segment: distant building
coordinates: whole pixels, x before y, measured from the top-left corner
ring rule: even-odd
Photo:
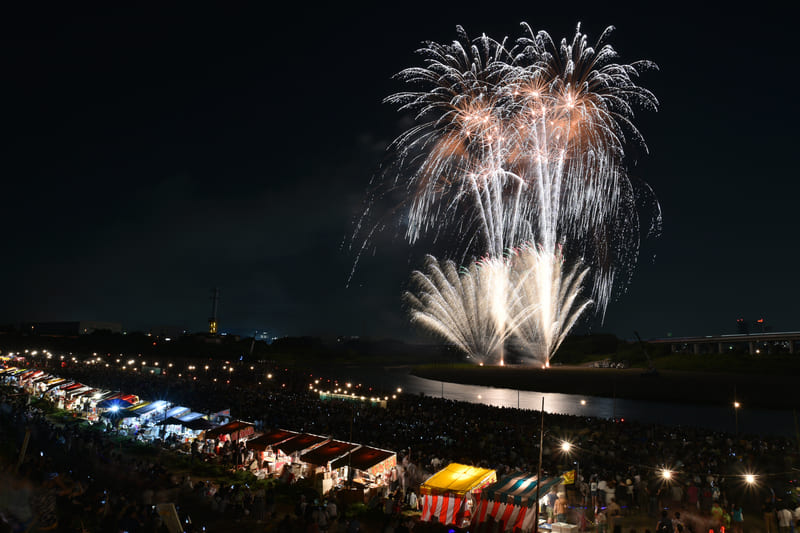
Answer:
[[[21,332],[24,334],[46,336],[71,336],[88,335],[100,331],[106,331],[112,333],[122,333],[122,324],[117,322],[81,321],[67,321],[65,322],[30,322],[21,324]]]

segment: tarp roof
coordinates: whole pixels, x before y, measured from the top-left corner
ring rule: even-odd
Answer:
[[[96,389],[89,387],[88,387],[84,389],[79,389],[75,391],[70,392],[69,395],[74,399],[94,393]]]
[[[511,499],[515,505],[521,506],[532,507],[535,503],[536,496],[537,478],[524,473],[519,473],[503,477],[498,481],[487,487],[482,491],[481,499],[509,503]],[[559,477],[543,479],[542,483],[539,489],[539,494],[540,498],[545,496],[552,487],[558,485],[563,480]]]
[[[165,408],[168,404],[168,402],[161,400],[157,400],[139,408],[140,407],[135,406],[131,408],[132,416],[140,417],[152,413],[157,410]]]
[[[185,414],[179,415],[175,417],[184,422],[188,422],[196,419],[201,418],[204,416],[202,413],[194,412],[190,412]]]
[[[84,385],[81,387],[68,390],[65,395],[72,397],[78,396],[87,392],[95,390],[90,386]]]
[[[262,451],[266,450],[266,448],[280,443],[299,435],[298,433],[286,430],[273,430],[247,442],[247,447],[251,449]]]
[[[360,445],[341,441],[331,440],[301,455],[300,460],[306,463],[321,466],[327,465],[328,463],[346,455],[353,450],[359,447]]]
[[[119,413],[123,418],[128,417],[132,417],[137,416],[136,411],[146,407],[152,402],[142,401],[130,407],[120,410]]]
[[[186,421],[182,421],[181,425],[189,429],[194,430],[208,430],[217,426],[204,418],[196,418]]]
[[[96,404],[96,408],[103,409],[111,408],[116,405],[118,408],[123,409],[131,406],[130,402],[128,402],[120,398],[109,398],[101,401]]]
[[[74,381],[70,380],[64,380],[64,381],[56,383],[48,388],[48,391],[53,389],[57,390],[61,390],[75,383]]]
[[[161,421],[156,425],[175,425],[184,427],[188,429],[197,430],[206,430],[215,427],[215,425],[207,420],[201,418],[193,419],[195,420],[184,421],[178,418],[173,417],[169,417],[165,420]]]
[[[178,417],[189,413],[190,409],[186,407],[182,406],[175,406],[169,409],[168,409],[165,415],[167,418],[172,417]]]
[[[114,392],[103,389],[98,389],[93,395],[93,400],[94,398],[98,402],[111,396],[115,393],[112,393]]]
[[[212,438],[217,436],[229,434],[233,435],[234,433],[243,434],[242,430],[246,430],[248,428],[254,428],[253,424],[237,420],[224,425],[213,428],[206,432],[206,438]]]
[[[395,452],[364,446],[362,446],[349,454],[337,460],[332,463],[332,468],[340,468],[346,466],[350,466],[355,469],[366,471],[375,466],[395,456]]]
[[[289,455],[295,452],[299,452],[311,449],[329,440],[329,438],[310,434],[300,434],[285,441],[278,444],[277,448],[285,454]]]
[[[485,469],[456,463],[452,463],[430,477],[421,485],[420,489],[421,493],[427,494],[438,493],[452,493],[463,494],[490,483],[496,481],[496,474],[495,470]]]

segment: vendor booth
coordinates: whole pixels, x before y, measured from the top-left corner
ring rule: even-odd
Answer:
[[[298,433],[285,430],[273,430],[254,439],[247,442],[247,447],[255,451],[257,455],[259,470],[267,470],[262,474],[267,475],[280,471],[284,464],[290,462],[290,458],[277,447],[277,445],[286,441],[299,435]]]
[[[255,430],[254,424],[238,420],[207,430],[205,436],[206,439],[213,438],[218,438],[219,440],[224,442],[228,438],[232,441],[244,440],[248,437],[254,434]]]
[[[130,408],[136,403],[138,403],[138,398],[128,395],[117,393],[100,400],[94,405],[98,412],[110,411],[114,412]]]
[[[160,431],[165,440],[173,439],[177,443],[187,443],[198,437],[202,432],[216,427],[216,425],[203,418],[201,413],[195,413],[184,407],[178,406],[167,410],[165,413],[166,418],[156,424],[161,427]]]
[[[436,520],[443,524],[453,524],[460,528],[469,524],[476,503],[480,498],[480,494],[483,488],[496,481],[496,470],[485,469],[456,463],[452,463],[429,478],[420,486],[420,493],[422,497],[422,513],[421,520],[426,521]]]
[[[284,467],[289,467],[291,472],[295,479],[301,475],[302,471],[302,465],[300,462],[300,456],[313,449],[331,440],[327,437],[310,434],[300,434],[273,446],[276,451],[283,454],[288,459]],[[279,470],[283,474],[283,469]]]
[[[396,466],[396,452],[363,446],[336,460],[331,465],[332,469],[341,469],[343,479],[349,479],[366,490],[376,487],[385,483],[392,468]]]
[[[302,476],[313,479],[315,487],[322,495],[326,495],[337,483],[339,479],[338,470],[333,470],[331,466],[336,460],[344,457],[353,450],[357,449],[360,445],[335,440],[331,440],[301,455],[299,459],[305,466]]]
[[[303,454],[312,449],[325,443],[330,439],[327,437],[304,433],[291,438],[280,443],[275,447],[287,456],[297,459]]]
[[[534,527],[537,486],[537,477],[519,473],[504,477],[498,481],[484,488],[472,520],[472,526],[479,530],[480,525],[489,522],[502,523],[500,531],[515,531],[517,527],[524,532],[531,532]],[[556,486],[562,482],[560,477],[545,478],[539,488],[539,496],[540,500],[545,498],[552,487]]]

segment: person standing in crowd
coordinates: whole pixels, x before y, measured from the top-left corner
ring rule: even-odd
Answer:
[[[774,503],[771,496],[767,496],[762,504],[761,509],[764,522],[765,533],[777,533],[777,523]]]
[[[732,523],[733,533],[743,533],[743,510],[740,504],[738,502],[731,505],[731,517]]]
[[[680,512],[676,511],[672,520],[673,528],[674,533],[683,533],[684,529],[684,525],[682,521]]]
[[[610,533],[621,533],[622,529],[621,520],[622,514],[622,510],[615,498],[611,498],[607,508],[608,518],[608,526]]]
[[[567,519],[567,514],[568,502],[564,494],[565,493],[560,493],[554,505],[554,510],[556,522],[562,523],[566,523]]]
[[[558,490],[554,486],[547,495],[546,498],[547,522],[549,523],[553,523],[555,518],[555,503],[558,498],[556,490]]]
[[[711,509],[711,518],[714,525],[714,531],[720,531],[720,528],[723,524],[724,511],[719,502],[713,501]]]
[[[666,510],[661,510],[661,517],[657,524],[655,529],[656,533],[674,533],[674,528],[672,520],[670,519]]]
[[[605,510],[602,510],[596,514],[595,520],[597,527],[597,533],[607,533],[607,515]]]
[[[790,533],[791,528],[792,524],[793,514],[784,504],[777,512],[777,521],[780,533]]]

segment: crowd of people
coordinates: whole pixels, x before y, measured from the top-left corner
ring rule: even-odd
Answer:
[[[770,501],[778,524],[777,510],[796,508],[791,486],[792,472],[799,466],[798,443],[785,437],[762,435],[733,435],[692,427],[677,427],[545,413],[546,432],[542,452],[543,475],[554,476],[573,469],[577,470],[576,483],[567,486],[568,521],[586,526],[593,525],[619,533],[628,515],[648,513],[657,521],[661,509],[682,510],[681,526],[697,532],[729,524],[736,530],[736,508],[760,509],[765,498]],[[201,411],[213,412],[225,405],[234,417],[255,423],[258,429],[283,429],[321,434],[398,452],[397,489],[393,499],[407,503],[407,495],[428,476],[451,461],[496,469],[499,476],[515,471],[537,472],[540,412],[496,407],[402,393],[383,407],[376,404],[322,399],[309,388],[309,381],[326,377],[264,364],[248,379],[241,378],[231,383],[210,373],[188,377],[146,375],[85,365],[50,370],[91,385],[132,392],[145,399],[163,399]],[[244,490],[236,495],[218,491],[210,495],[207,487],[191,489],[217,506],[260,514],[262,499]],[[44,487],[49,481],[46,468],[32,477]],[[147,512],[127,506],[125,513],[149,519]],[[568,455],[560,446],[565,439],[573,444]],[[268,382],[261,377],[267,370],[276,377]],[[11,425],[18,434],[25,425],[17,422]],[[745,473],[757,475],[753,483],[746,482]],[[104,444],[95,441],[91,445],[102,452]],[[246,368],[237,368],[237,376],[247,375]],[[113,462],[113,453],[98,456]]]

